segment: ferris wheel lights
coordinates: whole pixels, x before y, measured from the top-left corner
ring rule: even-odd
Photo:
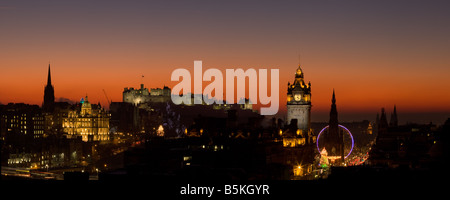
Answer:
[[[338,126],[344,129],[349,134],[351,138],[352,144],[350,151],[344,158],[345,159],[350,155],[354,147],[354,139],[350,131],[344,126],[339,124]],[[319,146],[319,139],[323,131],[325,130],[330,126],[328,125],[324,127],[319,133],[317,137],[316,142],[317,149],[320,153],[321,152]]]

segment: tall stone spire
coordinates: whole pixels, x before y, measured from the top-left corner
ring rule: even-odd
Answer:
[[[52,112],[55,100],[54,91],[53,84],[52,86],[51,80],[50,63],[48,69],[47,85],[45,86],[44,95],[44,99],[43,106],[42,106],[45,112]]]
[[[391,127],[397,127],[398,125],[398,121],[396,109],[396,105],[394,105],[394,109],[392,115],[391,113],[391,117],[389,125]]]
[[[329,120],[330,125],[336,125],[337,128],[338,122],[338,117],[336,103],[335,92],[333,88],[332,101],[332,103],[330,113],[330,122]]]
[[[324,141],[325,143],[325,147],[330,156],[337,156],[341,157],[340,161],[343,162],[344,160],[344,146],[343,133],[339,130],[338,115],[337,110],[335,92],[333,88],[333,90],[332,101],[330,113],[329,125],[328,132]]]
[[[388,130],[388,126],[385,110],[383,107],[381,110],[381,115],[378,126],[378,135],[385,134],[386,134]]]
[[[51,82],[51,76],[50,65],[49,63],[48,70],[48,74],[47,85],[52,85]]]

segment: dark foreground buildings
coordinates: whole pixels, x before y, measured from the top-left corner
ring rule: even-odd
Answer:
[[[391,168],[396,168],[400,167],[412,169],[430,169],[438,166],[441,161],[444,161],[445,151],[448,136],[448,132],[449,120],[441,127],[431,124],[414,124],[398,125],[396,117],[396,109],[394,106],[394,111],[392,115],[391,122],[388,126],[385,110],[382,108],[381,116],[379,120],[377,140],[371,151],[369,160],[371,165],[376,166],[383,166]]]
[[[164,180],[313,180],[326,178],[329,173],[328,180],[393,178],[400,179],[411,177],[440,177],[447,172],[441,168],[448,159],[448,142],[450,119],[441,128],[431,124],[424,125],[410,124],[399,126],[395,106],[389,125],[384,110],[375,123],[368,121],[339,123],[337,113],[336,98],[333,91],[329,122],[320,123],[310,123],[311,95],[311,84],[305,84],[302,70],[298,66],[293,84],[288,84],[288,96],[287,103],[289,120],[285,122],[281,119],[268,120],[252,110],[251,106],[246,99],[244,104],[204,105],[174,105],[170,100],[170,89],[166,87],[147,90],[142,83],[140,89],[126,88],[123,93],[123,102],[111,102],[109,113],[99,104],[89,102],[87,97],[80,103],[55,102],[49,67],[42,108],[36,105],[17,104],[0,105],[0,128],[2,148],[1,166],[8,166],[7,173],[17,172],[17,167],[30,174],[49,171],[51,178],[60,178],[64,172],[67,179],[131,180],[135,179],[155,181]],[[323,140],[325,149],[329,152],[329,158],[322,158],[316,147],[318,134],[326,125],[332,137]],[[355,143],[351,155],[342,162],[344,152],[350,145],[342,142],[345,138],[340,125],[347,127],[352,133]],[[334,157],[336,162],[328,166],[320,164],[322,160]]]
[[[399,182],[409,185],[409,184],[430,185],[447,181],[450,176],[450,173],[445,168],[446,164],[450,157],[449,149],[450,123],[450,118],[441,126],[437,126],[433,124],[413,124],[399,125],[395,106],[394,110],[389,124],[388,124],[384,107],[381,111],[381,115],[379,119],[377,117],[377,134],[376,143],[373,145],[369,154],[369,158],[365,165],[352,167],[332,169],[332,173],[329,177],[330,180],[340,180],[345,179],[355,181],[365,181],[369,180],[383,182],[389,180],[396,185]]]

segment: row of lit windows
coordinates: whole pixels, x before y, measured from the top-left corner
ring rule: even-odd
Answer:
[[[15,119],[11,119],[10,122],[11,123],[18,123],[19,121],[20,120],[13,118]],[[7,121],[6,119],[5,121]]]
[[[43,121],[39,120],[34,120],[33,123],[36,124],[44,124],[44,121],[42,120]]]
[[[37,125],[33,126],[34,129],[43,129],[43,126],[35,126]]]
[[[63,124],[63,128],[80,128],[87,127],[85,128],[98,127],[109,127],[109,125],[108,121],[100,121],[102,122],[90,123],[85,122],[81,123],[80,122],[76,123],[73,122],[69,123],[67,122]]]
[[[102,136],[98,136],[94,135],[93,139],[94,141],[98,141],[109,140],[109,136],[106,135]],[[89,141],[88,137],[89,136],[85,135],[83,136],[82,137],[82,141],[86,142]]]
[[[26,125],[27,123],[27,121],[25,120],[11,119],[9,123],[11,124],[16,124],[16,123],[18,124],[20,120],[20,122],[21,125]],[[44,121],[36,120],[35,121],[34,119],[33,124],[44,124]],[[5,123],[8,123],[8,122],[5,118]]]
[[[52,154],[50,158],[50,155],[36,156],[32,156],[29,154],[23,154],[25,155],[20,154],[18,155],[12,154],[11,158],[8,159],[8,165],[17,164],[28,163],[33,161],[34,159],[34,162],[40,162],[42,165],[51,163],[49,162],[52,161],[64,161],[64,153],[59,153],[61,154]]]
[[[72,122],[79,121],[77,122],[85,121],[83,122],[90,121],[91,121],[91,118],[67,118],[69,119],[64,119],[65,122],[69,121]],[[105,117],[101,118],[101,117],[97,118],[93,118],[92,121],[94,121],[94,122],[98,120],[101,121],[101,120],[105,120],[105,121],[109,119],[110,118]]]
[[[68,132],[70,134],[90,134],[88,135],[95,134],[108,134],[109,132],[109,128],[83,128],[71,129],[67,128],[66,127],[65,132]]]

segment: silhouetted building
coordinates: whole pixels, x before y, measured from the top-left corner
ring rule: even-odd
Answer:
[[[344,137],[343,132],[339,127],[338,116],[336,102],[335,93],[333,89],[332,99],[332,103],[330,113],[330,117],[328,125],[328,128],[324,134],[323,132],[323,138],[324,148],[325,148],[329,158],[333,158],[338,161],[343,162],[344,160]]]
[[[48,72],[47,85],[45,86],[44,95],[44,101],[42,106],[45,113],[46,112],[52,112],[54,108],[55,98],[54,92],[54,88],[51,81],[51,76],[50,65],[49,63]]]
[[[375,144],[372,149],[369,155],[370,165],[394,168],[402,167],[408,169],[431,169],[436,167],[437,163],[442,163],[441,158],[442,150],[440,147],[442,141],[439,135],[438,127],[432,124],[413,124],[399,125],[397,124],[396,107],[394,107],[394,113],[392,114],[390,126],[387,126],[387,121],[385,116],[384,109],[382,109],[378,133]]]
[[[20,103],[10,103],[7,105],[0,105],[0,128],[1,136],[4,137],[8,135],[12,138],[18,136],[33,138],[39,138],[44,136],[44,118],[38,105],[31,105]]]
[[[81,162],[81,140],[70,140],[54,135],[47,134],[45,128],[45,120],[41,108],[37,105],[31,105],[20,103],[10,103],[9,105],[0,105],[0,133],[5,145],[1,150],[1,164],[10,167],[21,167],[33,169],[44,169],[65,167],[72,166]]]
[[[54,135],[43,138],[37,138],[27,143],[23,141],[21,143],[13,144],[8,142],[11,146],[8,151],[1,155],[6,157],[8,167],[19,167],[42,170],[45,170],[57,168],[72,167],[79,165],[81,163],[83,154],[81,140],[75,139],[69,139],[58,137]]]
[[[132,103],[124,102],[112,102],[110,105],[110,111],[111,117],[110,122],[110,126],[116,130],[116,131],[124,133],[138,132],[140,131],[139,126],[139,108],[133,104]]]
[[[396,109],[396,107],[394,104],[393,114],[392,112],[391,117],[389,125],[391,127],[397,127],[398,125],[398,121]]]
[[[388,128],[388,124],[386,115],[385,110],[383,107],[381,110],[381,114],[380,118],[378,122],[378,136],[382,135],[387,133]]]

